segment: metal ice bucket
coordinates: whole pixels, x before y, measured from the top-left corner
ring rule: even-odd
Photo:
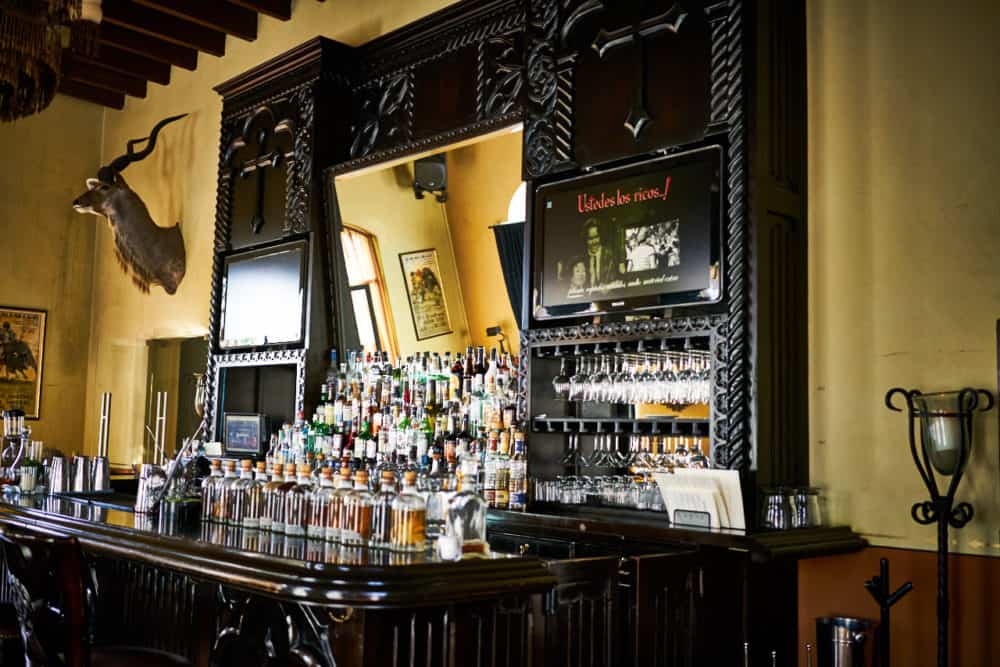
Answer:
[[[872,667],[877,664],[877,647],[874,640],[878,624],[874,621],[854,618],[838,617],[821,617],[816,620],[818,659],[818,667]]]

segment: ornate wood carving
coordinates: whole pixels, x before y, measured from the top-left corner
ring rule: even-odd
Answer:
[[[519,122],[522,116],[521,96],[524,88],[524,71],[521,57],[525,15],[520,0],[489,0],[477,3],[460,3],[358,48],[355,69],[350,75],[353,112],[349,159],[329,168],[335,175],[408,154],[425,151]],[[467,95],[466,89],[474,90],[475,95]]]
[[[477,106],[480,120],[512,113],[521,102],[521,93],[524,81],[524,67],[522,59],[522,49],[523,33],[518,31],[490,38],[479,44],[477,79]]]
[[[412,124],[412,71],[405,71],[379,80],[356,92],[358,103],[358,123],[352,127],[353,140],[350,153],[352,158],[366,157],[378,146],[387,146],[394,141],[406,141],[410,135]]]
[[[209,378],[206,391],[212,398],[211,405],[206,408],[206,416],[212,429],[213,437],[217,438],[221,435],[216,432],[216,416],[214,410],[216,406],[221,410],[221,372],[223,368],[268,366],[294,364],[296,369],[295,413],[304,410],[306,386],[306,352],[301,349],[276,349],[239,353],[218,353],[210,355]]]
[[[294,141],[296,130],[294,120],[287,118],[277,119],[273,107],[263,105],[244,121],[243,131],[230,143],[225,160],[227,164],[234,191],[242,189],[242,182],[252,181],[255,192],[253,213],[249,221],[250,233],[255,236],[260,234],[265,222],[265,191],[268,179],[267,170],[285,166],[286,159],[291,155],[290,146]],[[287,229],[284,206],[279,212],[282,228]],[[281,147],[281,137],[287,138],[288,149]],[[294,167],[287,170],[292,173]]]
[[[559,6],[557,0],[529,0],[528,6],[527,29],[528,38],[526,58],[526,73],[528,77],[528,99],[524,130],[524,146],[522,159],[526,178],[537,178],[550,173],[561,160],[558,148],[556,108],[559,95],[559,79],[557,75],[556,42],[559,26]],[[562,120],[564,127],[570,124],[572,108],[568,108]],[[571,83],[568,76],[565,83]]]

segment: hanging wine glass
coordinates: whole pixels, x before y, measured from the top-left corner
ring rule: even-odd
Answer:
[[[564,399],[568,398],[570,390],[570,379],[566,373],[566,357],[560,358],[560,369],[558,375],[555,376],[552,381],[555,397],[560,399]]]

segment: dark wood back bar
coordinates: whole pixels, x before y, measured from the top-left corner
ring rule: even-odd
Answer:
[[[207,416],[213,438],[220,440],[224,413],[314,414],[331,349],[345,350],[347,301],[335,176],[387,163],[523,123],[522,173],[527,185],[518,411],[528,438],[528,474],[551,478],[567,471],[561,461],[568,433],[642,435],[660,432],[709,439],[712,466],[739,474],[746,529],[679,527],[658,512],[533,502],[526,512],[490,511],[487,530],[494,556],[445,562],[427,554],[408,556],[273,533],[146,516],[48,496],[0,504],[0,524],[76,536],[95,575],[98,639],[125,634],[203,665],[453,666],[686,667],[741,665],[748,645],[751,665],[794,665],[797,653],[797,562],[804,558],[860,549],[864,542],[844,526],[762,531],[757,513],[760,487],[809,483],[806,338],[805,63],[803,0],[710,0],[601,2],[593,0],[466,0],[357,48],[318,37],[216,87],[223,100],[210,305]],[[719,299],[648,312],[547,320],[530,307],[540,279],[530,268],[539,244],[536,192],[561,180],[702,150],[718,153],[719,262],[714,265]],[[700,350],[710,361],[709,415],[650,423],[609,414],[574,415],[549,394],[557,345],[595,353],[605,345],[640,354],[646,345]],[[235,347],[223,340],[226,270],[232,260],[293,246],[302,256],[300,341]]]

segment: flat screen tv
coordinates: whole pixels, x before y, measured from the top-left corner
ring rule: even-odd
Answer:
[[[304,323],[307,265],[307,246],[304,240],[233,255],[226,258],[223,288],[222,323],[218,345],[222,349],[246,348],[273,345],[292,345],[304,342]]]
[[[532,315],[537,320],[633,312],[686,305],[712,303],[721,300],[722,149],[712,146],[544,185],[536,190],[534,212],[534,248],[532,268]]]

